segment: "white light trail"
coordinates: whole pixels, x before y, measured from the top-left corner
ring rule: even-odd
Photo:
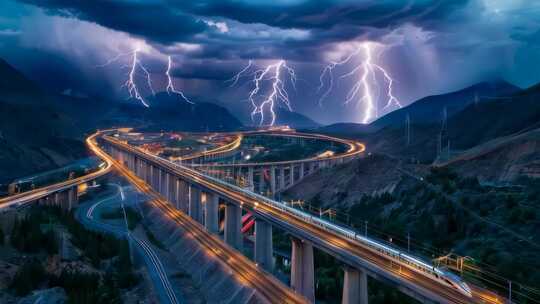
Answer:
[[[363,106],[363,111],[361,119],[362,123],[366,124],[379,117],[379,107],[378,103],[380,95],[380,88],[377,82],[377,77],[383,77],[386,84],[385,90],[387,98],[382,110],[385,110],[393,106],[402,107],[401,103],[395,96],[393,92],[393,85],[394,81],[388,72],[381,66],[373,61],[372,53],[374,44],[369,42],[364,42],[345,58],[340,61],[334,61],[327,65],[323,70],[320,76],[320,84],[318,88],[319,93],[325,86],[324,78],[328,78],[328,84],[327,88],[321,96],[319,100],[319,105],[322,105],[322,101],[329,95],[333,88],[334,82],[333,70],[338,66],[344,65],[352,61],[352,59],[361,56],[361,62],[357,65],[349,72],[339,77],[344,78],[357,75],[358,79],[347,93],[344,104],[348,104],[355,100],[357,106]]]
[[[290,100],[286,87],[288,80],[295,89],[296,87],[296,74],[294,69],[287,65],[286,60],[280,60],[272,64],[267,65],[265,68],[256,70],[252,73],[253,77],[254,88],[250,92],[248,98],[253,108],[251,115],[253,122],[259,116],[259,126],[265,125],[274,126],[276,119],[276,107],[281,105],[292,111]],[[250,60],[248,65],[233,77],[229,80],[236,84],[241,76],[249,70],[252,65]],[[266,95],[260,91],[265,83],[269,84],[270,88]]]
[[[169,95],[172,93],[179,95],[182,99],[191,104],[195,104],[187,98],[182,91],[180,91],[176,90],[172,81],[172,78],[170,74],[172,66],[172,61],[171,56],[168,56],[168,63],[167,67],[166,74],[168,81],[167,88],[166,86],[166,91]]]
[[[155,91],[152,84],[150,72],[147,69],[141,62],[138,56],[139,49],[136,49],[133,51],[125,53],[121,53],[113,57],[103,64],[96,67],[104,67],[109,65],[119,60],[123,57],[130,56],[131,54],[131,64],[127,66],[129,69],[126,80],[122,86],[126,88],[129,94],[130,98],[134,98],[140,101],[143,106],[149,107],[149,105],[142,96],[135,80],[136,75],[138,70],[142,71],[146,79],[147,85],[153,95],[155,95]]]

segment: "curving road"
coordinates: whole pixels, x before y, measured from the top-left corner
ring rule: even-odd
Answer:
[[[165,269],[153,247],[145,240],[137,237],[130,232],[127,226],[127,221],[124,206],[125,195],[121,186],[117,184],[111,184],[118,188],[118,193],[92,204],[85,204],[80,206],[76,212],[76,216],[79,221],[91,229],[113,234],[119,238],[126,238],[131,245],[135,245],[135,249],[141,254],[145,262],[157,293],[162,303],[178,304],[179,302],[166,273]],[[95,217],[95,212],[103,204],[114,200],[118,200],[118,196],[120,196],[120,203],[124,213],[124,218],[125,226],[123,227],[106,223],[99,220]]]
[[[306,303],[307,301],[301,295],[297,294],[270,274],[259,268],[249,259],[223,242],[219,237],[211,234],[200,224],[196,222],[188,216],[174,208],[166,199],[133,173],[106,153],[96,144],[92,148],[94,153],[108,162],[113,163],[118,172],[128,179],[132,184],[142,192],[148,195],[152,204],[163,211],[164,214],[186,230],[191,232],[191,236],[198,241],[207,254],[214,256],[220,262],[224,264],[231,270],[231,274],[242,284],[249,286],[257,290],[259,295],[268,303]]]
[[[15,206],[15,207],[34,202],[40,199],[48,196],[54,193],[64,191],[72,187],[89,182],[110,172],[112,168],[112,163],[105,161],[105,166],[100,166],[99,170],[78,178],[47,186],[21,193],[2,198],[0,200],[0,210]],[[93,151],[97,146],[95,139],[100,133],[95,133],[88,137],[86,141],[87,146]]]
[[[260,217],[264,218],[274,225],[292,232],[297,236],[310,241],[317,247],[327,251],[341,260],[368,270],[375,274],[386,278],[409,290],[418,291],[426,298],[444,303],[502,303],[505,299],[497,298],[491,293],[475,286],[471,286],[473,297],[469,298],[452,288],[427,275],[414,271],[408,267],[396,267],[395,261],[388,256],[377,251],[353,239],[326,229],[310,221],[291,213],[287,213],[264,200],[255,198],[252,192],[232,188],[225,183],[194,170],[145,153],[124,143],[116,141],[112,138],[105,137],[105,140],[110,142],[118,148],[134,154],[150,163],[193,183],[201,186],[231,201],[242,202],[242,206]],[[157,204],[169,215],[176,218],[186,217],[163,199],[159,199]],[[119,164],[115,164],[122,168],[123,174],[129,174],[138,179],[127,169]],[[149,191],[153,191],[143,182],[139,178],[138,182]],[[201,241],[212,239],[211,235],[205,234]],[[239,254],[229,253],[236,258]],[[272,288],[269,286],[261,286],[265,288]]]

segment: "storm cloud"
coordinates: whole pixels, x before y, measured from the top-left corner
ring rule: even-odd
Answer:
[[[404,105],[424,96],[455,90],[484,80],[505,79],[524,88],[540,81],[540,55],[540,3],[523,0],[450,0],[430,1],[398,0],[228,0],[175,1],[157,0],[21,0],[0,5],[0,55],[38,79],[44,71],[55,70],[47,60],[52,54],[70,66],[62,83],[46,83],[57,90],[76,89],[87,95],[126,96],[120,86],[125,75],[124,62],[101,69],[95,68],[115,55],[139,49],[143,60],[155,79],[158,89],[162,85],[167,56],[171,56],[174,62],[172,74],[176,83],[190,95],[216,100],[240,110],[246,107],[245,99],[251,84],[248,78],[243,86],[230,88],[223,82],[252,60],[259,66],[273,60],[284,59],[297,69],[299,80],[297,91],[291,93],[294,110],[307,114],[322,122],[349,121],[358,120],[351,108],[343,106],[343,94],[352,84],[345,81],[338,83],[336,94],[331,94],[325,102],[327,109],[317,108],[319,75],[330,61],[346,57],[351,46],[363,41],[373,41],[383,46],[375,59],[390,72],[395,80],[395,92]]]

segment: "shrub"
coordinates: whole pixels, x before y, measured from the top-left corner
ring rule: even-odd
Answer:
[[[46,278],[46,274],[44,269],[40,262],[36,260],[32,260],[23,264],[17,271],[13,278],[9,288],[14,291],[17,296],[23,296],[27,294],[31,291],[37,288]]]

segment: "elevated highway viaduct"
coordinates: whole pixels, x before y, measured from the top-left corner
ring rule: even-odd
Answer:
[[[73,179],[47,186],[5,197],[0,199],[0,211],[6,211],[12,208],[19,208],[38,201],[40,204],[60,206],[66,210],[70,210],[78,204],[78,186],[84,184],[88,184],[105,175],[112,170],[112,163],[105,160],[105,163],[100,166],[98,170],[83,176]],[[86,143],[91,150],[95,149],[96,147],[95,139],[98,134],[97,133],[87,138]]]
[[[284,204],[254,193],[246,189],[235,186],[186,166],[179,164],[148,154],[113,137],[102,134],[100,144],[95,151],[102,158],[114,158],[125,174],[131,174],[145,183],[167,201],[164,205],[169,207],[165,212],[177,212],[194,220],[202,225],[208,234],[215,235],[218,231],[218,214],[219,204],[225,204],[225,227],[224,240],[230,247],[235,248],[234,253],[227,252],[237,258],[242,249],[241,218],[243,209],[252,213],[256,217],[254,266],[268,270],[272,270],[272,231],[274,227],[285,231],[293,236],[292,245],[291,286],[298,293],[310,301],[315,301],[313,247],[323,250],[346,265],[343,292],[343,303],[367,303],[367,276],[390,283],[403,292],[424,303],[505,303],[504,299],[471,284],[467,285],[466,292],[450,284],[451,277],[414,257],[404,255],[396,250],[383,248],[375,241],[352,233],[346,229],[324,221],[289,207]],[[251,277],[261,289],[276,288],[276,284],[265,286]],[[205,238],[216,239],[205,234]]]

